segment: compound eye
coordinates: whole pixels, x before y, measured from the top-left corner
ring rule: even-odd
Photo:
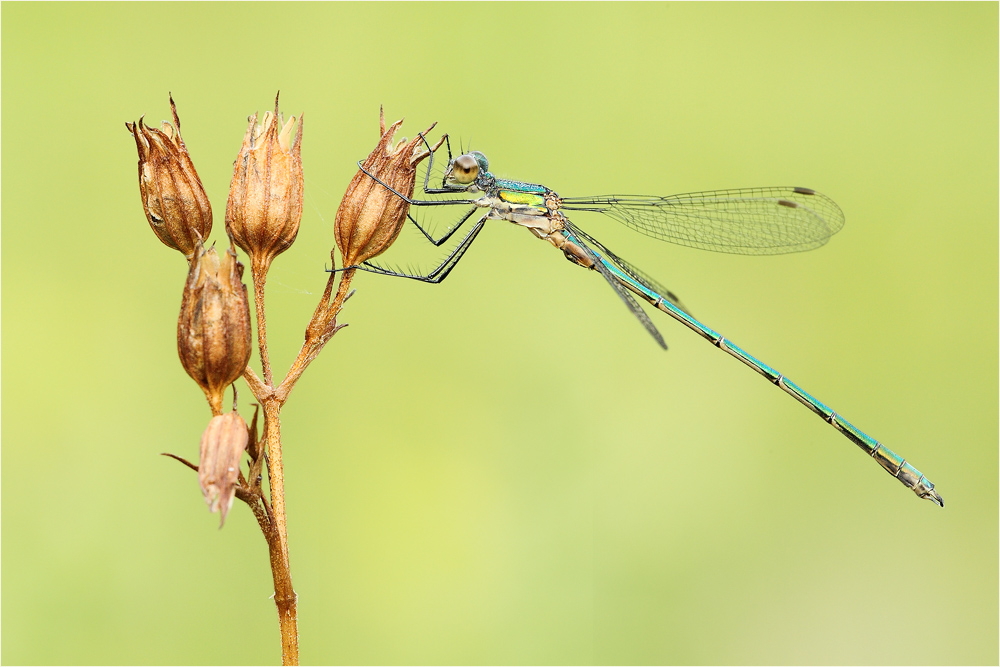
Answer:
[[[463,185],[470,184],[477,178],[479,170],[479,165],[476,159],[472,155],[464,154],[455,159],[452,165],[452,172],[454,180],[458,183]]]

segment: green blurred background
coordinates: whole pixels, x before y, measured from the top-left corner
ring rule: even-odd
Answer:
[[[411,136],[431,123],[489,155],[496,174],[548,184],[564,195],[674,192],[755,185],[805,185],[831,195],[847,213],[846,228],[820,251],[769,258],[728,256],[666,245],[583,214],[575,221],[676,291],[696,315],[793,379],[926,472],[948,502],[944,511],[917,498],[804,408],[664,315],[652,314],[672,348],[663,354],[596,275],[579,270],[523,230],[493,222],[448,281],[438,287],[363,274],[340,321],[349,322],[300,381],[283,415],[293,576],[300,599],[301,658],[306,663],[996,663],[998,659],[998,83],[997,4],[77,4],[2,5],[3,184],[2,661],[6,663],[277,663],[281,657],[265,545],[248,510],[237,503],[224,530],[206,510],[193,473],[158,455],[165,450],[193,458],[210,411],[175,356],[175,325],[186,264],[150,233],[137,195],[135,146],[123,122],[169,118],[168,90],[178,104],[185,139],[216,210],[214,239],[221,242],[228,182],[249,113],[269,108],[279,88],[285,113],[305,112],[306,209],[297,243],[269,275],[269,330],[276,373],[288,367],[322,288],[339,197],[378,137],[378,105]],[[407,231],[387,262],[410,266],[417,233]]]

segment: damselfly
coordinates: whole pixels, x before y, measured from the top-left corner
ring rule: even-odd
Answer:
[[[589,197],[562,197],[543,185],[499,178],[490,172],[486,156],[474,150],[452,159],[449,141],[449,161],[440,178],[431,182],[435,151],[431,148],[423,185],[426,195],[452,195],[448,200],[413,199],[394,190],[371,173],[364,172],[413,206],[464,206],[469,208],[440,238],[435,238],[411,215],[410,220],[433,245],[442,245],[478,212],[483,213],[462,240],[437,268],[424,275],[402,273],[369,262],[352,268],[439,284],[446,278],[476,238],[487,220],[502,220],[527,228],[531,233],[557,247],[572,263],[598,272],[662,348],[667,347],[661,335],[633,294],[664,312],[777,385],[848,438],[918,496],[930,500],[943,507],[943,500],[929,480],[902,458],[859,429],[790,380],[692,316],[674,294],[590,236],[567,217],[565,211],[600,212],[647,236],[682,245],[721,252],[756,255],[779,254],[814,249],[824,244],[845,224],[843,212],[831,199],[811,189],[799,187],[770,187],[711,191],[667,196],[615,195]]]

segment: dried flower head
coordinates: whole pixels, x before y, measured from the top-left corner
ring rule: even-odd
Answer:
[[[211,512],[219,511],[221,514],[220,529],[233,502],[239,477],[239,468],[241,456],[248,443],[248,430],[246,422],[235,412],[213,417],[201,438],[198,473],[199,481],[203,494]]]
[[[275,112],[266,112],[261,123],[257,123],[257,114],[251,117],[235,166],[227,205],[225,221],[227,232],[236,244],[250,255],[254,273],[266,271],[274,257],[288,249],[296,238],[302,212],[303,196],[303,175],[301,158],[302,116],[293,116],[284,124],[275,98]],[[296,130],[293,141],[292,129]]]
[[[140,192],[147,219],[155,234],[165,245],[178,250],[190,259],[195,249],[196,241],[207,239],[212,227],[212,213],[210,203],[181,137],[179,120],[172,96],[170,102],[174,125],[164,121],[159,129],[147,127],[141,118],[137,123],[126,123],[127,129],[133,134],[139,155],[138,170]]]
[[[234,249],[228,248],[220,258],[213,247],[206,251],[199,241],[190,266],[179,317],[177,339],[180,359],[186,371],[204,391],[214,415],[221,415],[224,392],[245,370],[251,353],[251,329],[246,287],[241,281],[243,267],[237,260]]]
[[[343,266],[355,266],[383,252],[395,241],[405,221],[409,203],[365,173],[365,170],[401,194],[411,198],[413,192],[417,165],[431,153],[424,146],[423,136],[434,127],[436,122],[408,143],[405,138],[392,147],[393,134],[404,120],[397,121],[386,129],[384,114],[380,109],[380,140],[350,183],[338,209],[335,222],[335,236],[337,245],[341,251]],[[440,141],[431,150],[441,145]]]

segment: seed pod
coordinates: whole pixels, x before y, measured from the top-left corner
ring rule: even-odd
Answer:
[[[292,131],[296,126],[296,117],[292,116],[283,126],[276,97],[274,112],[266,112],[261,123],[257,124],[257,113],[252,116],[236,161],[227,204],[225,221],[227,232],[232,240],[250,256],[254,275],[266,271],[274,257],[288,249],[295,240],[301,219],[303,200],[303,175],[301,158],[302,116],[298,118],[296,133],[293,142]]]
[[[133,134],[139,155],[138,170],[140,193],[146,217],[153,231],[164,244],[180,251],[190,260],[197,241],[207,239],[212,227],[212,213],[209,201],[180,134],[180,124],[174,101],[170,97],[173,125],[164,121],[159,130],[145,125],[142,118],[136,123],[126,123],[127,129]]]
[[[241,281],[243,266],[237,261],[235,250],[229,247],[220,259],[213,247],[206,252],[199,241],[190,267],[178,320],[177,342],[180,359],[186,371],[204,391],[214,415],[221,415],[224,392],[245,370],[251,353],[251,331],[246,287]]]
[[[338,209],[335,222],[335,236],[337,245],[340,249],[343,267],[355,266],[383,252],[395,241],[405,221],[409,203],[384,186],[389,186],[400,194],[411,197],[413,192],[417,164],[431,154],[426,150],[421,134],[408,142],[404,138],[392,149],[391,144],[395,132],[404,120],[395,121],[387,130],[383,114],[380,110],[380,140],[350,183]],[[423,134],[427,134],[437,123],[433,123]],[[379,184],[369,173],[386,185]],[[440,142],[431,149],[436,149]]]
[[[246,449],[248,441],[248,430],[245,422],[237,413],[233,412],[213,417],[202,436],[200,446],[199,481],[203,494],[211,512],[221,512],[220,529],[224,523],[227,514],[232,505],[239,476],[239,468],[242,452]]]

